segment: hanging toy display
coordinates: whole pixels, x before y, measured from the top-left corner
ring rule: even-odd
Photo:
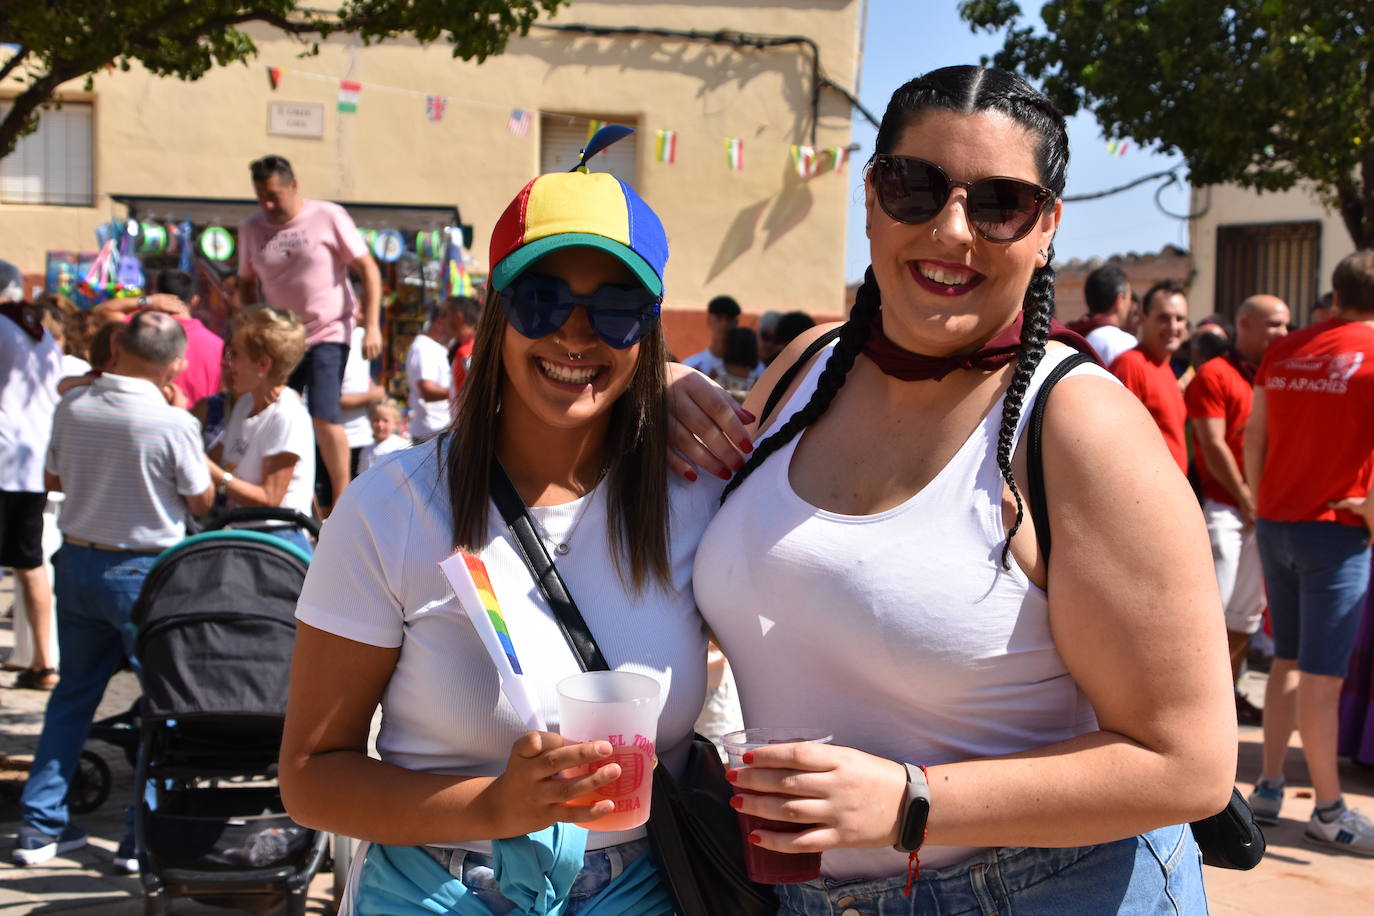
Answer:
[[[115,296],[131,296],[141,294],[146,284],[146,279],[137,252],[140,246],[141,228],[138,222],[131,219],[125,223],[124,234],[119,246],[120,253],[115,283]]]
[[[377,237],[377,229],[360,229],[360,235],[368,251],[371,252],[375,249]]]
[[[199,242],[200,251],[207,259],[216,262],[223,262],[228,260],[233,256],[235,249],[235,243],[232,234],[222,226],[212,226],[205,229],[201,234]]]
[[[176,248],[179,258],[178,269],[189,274],[192,270],[194,252],[192,221],[187,219],[181,221],[176,228]]]
[[[436,260],[442,258],[444,253],[444,232],[439,230],[417,232],[415,240],[415,251],[423,260]]]
[[[170,240],[168,229],[155,223],[147,222],[141,224],[141,230],[138,247],[138,254],[146,254],[159,255],[167,252]]]
[[[406,247],[404,238],[399,231],[392,229],[384,229],[378,232],[372,250],[377,259],[386,263],[394,263],[405,253]]]
[[[442,231],[446,239],[441,276],[441,298],[460,297],[476,297],[476,292],[474,282],[468,270],[466,251],[463,244],[463,236],[461,227],[447,227]]]

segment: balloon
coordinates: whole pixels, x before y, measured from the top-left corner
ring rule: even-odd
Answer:
[[[203,231],[200,238],[199,246],[202,253],[209,260],[219,262],[227,261],[234,254],[235,244],[232,234],[226,229],[219,226],[211,226]]]

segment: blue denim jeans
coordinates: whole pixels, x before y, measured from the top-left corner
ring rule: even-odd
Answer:
[[[1193,916],[1208,913],[1199,853],[1189,828],[1185,825],[1157,829],[1141,836],[1095,846],[1058,849],[998,848],[953,867],[922,871],[910,897],[905,896],[906,877],[836,882],[823,879],[778,887],[779,916],[989,916]]]
[[[650,846],[647,838],[585,853],[583,868],[571,887],[562,916],[575,916],[630,865],[649,852]],[[457,878],[496,916],[503,916],[514,909],[514,904],[502,894],[492,868],[492,856],[459,849],[422,847],[428,854]]]
[[[1260,519],[1257,523],[1256,535],[1269,604],[1276,658],[1297,661],[1300,672],[1344,678],[1369,587],[1371,555],[1367,529],[1333,522],[1278,522]]]
[[[64,543],[54,560],[54,589],[58,607],[57,630],[63,673],[47,704],[42,731],[21,801],[24,822],[48,834],[60,834],[69,821],[65,798],[69,782],[108,682],[127,657],[132,657],[133,635],[131,612],[156,555],[101,550]]]

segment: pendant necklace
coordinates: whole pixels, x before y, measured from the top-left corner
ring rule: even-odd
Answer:
[[[558,556],[567,556],[571,549],[570,544],[577,529],[586,515],[595,496],[596,485],[582,497],[583,503],[577,510],[575,517],[562,540],[557,540],[550,535],[544,524],[531,513],[530,517],[538,529],[541,536],[547,544],[552,544],[554,553]]]

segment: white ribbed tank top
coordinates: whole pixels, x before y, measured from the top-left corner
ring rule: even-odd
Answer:
[[[1003,483],[994,458],[1002,411],[1001,398],[942,471],[923,489],[898,507],[870,516],[850,516],[815,508],[793,492],[787,473],[800,436],[771,456],[726,500],[699,545],[693,577],[697,601],[735,670],[746,726],[811,726],[830,730],[838,743],[898,761],[932,765],[1015,752],[1062,741],[1097,728],[1094,713],[1057,651],[1050,630],[1045,592],[1032,584],[1014,561],[1009,571],[999,565],[1005,535],[1001,506]],[[907,856],[889,848],[836,850],[824,854],[823,872],[836,879],[885,877],[904,873]],[[827,359],[821,356],[780,411],[774,430],[809,400]],[[1055,347],[1045,355],[1028,388],[1017,439],[1045,376],[1073,350]],[[979,851],[963,847],[927,847],[921,857],[923,869],[948,866]],[[1111,377],[1094,365],[1072,370]]]

